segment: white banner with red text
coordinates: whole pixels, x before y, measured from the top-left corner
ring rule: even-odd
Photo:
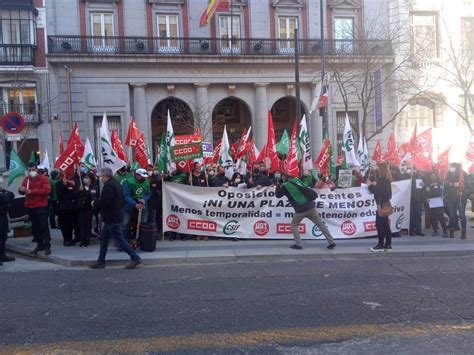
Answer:
[[[211,187],[196,187],[164,182],[163,187],[163,230],[193,235],[251,239],[292,239],[291,222],[294,212],[286,197],[280,199],[275,196],[275,187],[244,189]],[[377,235],[375,222],[376,206],[373,196],[368,190],[366,185],[362,187],[330,190],[326,189],[317,190],[316,208],[320,216],[326,223],[333,237],[337,239],[347,239],[373,236]],[[391,232],[409,228],[411,185],[410,179],[392,183],[392,205],[395,211],[390,217]],[[304,219],[299,226],[302,239],[317,239],[324,238],[318,228],[309,219]]]

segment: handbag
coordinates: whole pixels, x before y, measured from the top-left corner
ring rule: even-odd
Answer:
[[[393,208],[390,201],[389,201],[384,204],[378,204],[377,207],[377,214],[381,217],[387,217],[393,214]]]

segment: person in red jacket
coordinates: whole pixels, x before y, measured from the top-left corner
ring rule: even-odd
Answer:
[[[30,221],[32,225],[33,241],[37,243],[37,247],[30,253],[35,255],[40,251],[45,251],[45,255],[51,255],[50,234],[48,223],[48,218],[49,214],[48,207],[48,199],[51,189],[51,185],[47,177],[38,173],[36,164],[30,163],[28,166],[28,176],[24,178],[19,191],[20,194],[25,195],[25,207],[27,208]]]

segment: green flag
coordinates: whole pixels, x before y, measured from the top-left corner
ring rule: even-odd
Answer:
[[[282,156],[287,156],[288,154],[289,147],[290,143],[290,139],[286,129],[285,129],[282,135],[281,140],[277,143],[276,148],[278,154]]]
[[[133,161],[132,165],[131,163],[131,167],[130,170],[133,171],[137,170],[137,169],[141,168],[140,164],[136,161]]]
[[[158,170],[161,172],[166,172],[167,170],[167,147],[166,138],[164,134],[163,132],[160,146],[160,150],[158,162]]]
[[[36,153],[35,151],[31,151],[30,157],[28,163],[28,164],[32,164],[31,163],[36,165],[37,164]]]
[[[27,169],[25,165],[21,159],[18,155],[14,150],[11,150],[10,157],[9,173],[8,182],[8,186],[18,177],[20,176],[24,176],[25,172]]]

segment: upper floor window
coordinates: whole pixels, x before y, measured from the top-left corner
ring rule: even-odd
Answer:
[[[160,51],[166,51],[179,52],[179,46],[177,38],[179,36],[178,15],[158,14],[157,17],[157,27],[158,31],[159,43],[159,47]]]
[[[466,95],[460,95],[459,98],[459,105],[458,109],[464,116],[464,118],[467,118],[470,122],[470,123],[474,122],[474,112],[471,108],[471,104],[474,105],[474,95],[470,95],[469,100],[465,100],[468,98]],[[458,115],[456,122],[457,126],[465,126],[467,121]],[[467,116],[464,115],[467,113]]]
[[[437,17],[436,13],[410,13],[411,37],[412,54],[414,58],[437,58],[439,55],[439,50],[437,21]]]
[[[461,52],[464,57],[467,57],[474,61],[474,17],[466,17],[461,19]]]
[[[5,44],[18,45],[23,44],[36,45],[36,16],[32,11],[26,10],[18,10],[14,9],[12,10],[0,10],[0,44]]]
[[[2,104],[0,108],[0,113],[5,114],[9,112],[18,112],[23,115],[26,121],[32,121],[37,113],[37,105],[36,90],[34,86],[23,85],[23,83],[19,83],[19,85],[12,85],[9,87],[0,87],[0,97],[2,100]]]
[[[295,38],[295,31],[298,27],[298,17],[290,17],[282,16],[278,18],[279,32],[279,46],[280,52],[286,52],[293,53],[295,48],[294,40]]]
[[[336,41],[336,50],[339,52],[343,51],[344,52],[350,52],[353,50],[354,30],[354,17],[335,17],[334,22],[334,37]]]
[[[91,12],[91,25],[93,40],[93,44],[94,50],[99,51],[113,51],[116,47],[115,40],[112,38],[106,38],[114,36],[114,18],[113,13],[105,13]]]
[[[437,127],[436,120],[436,107],[435,103],[430,100],[423,98],[411,100],[407,108],[405,108],[404,115],[406,119],[406,128],[414,128],[415,126],[422,127]]]
[[[226,53],[228,52],[231,53],[239,52],[241,47],[240,39],[241,35],[240,16],[219,16],[219,36],[221,40],[220,43],[220,48],[221,52]]]

